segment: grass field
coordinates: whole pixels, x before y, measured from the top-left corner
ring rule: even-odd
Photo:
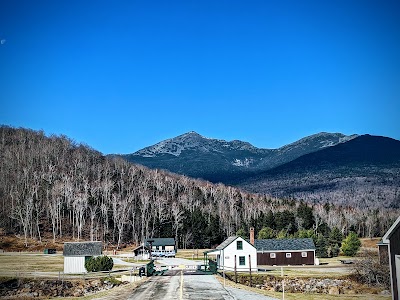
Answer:
[[[63,271],[63,255],[46,255],[41,253],[37,253],[13,252],[11,253],[4,253],[0,254],[0,262],[1,268],[0,273],[5,272],[3,271],[24,273],[25,272],[56,272]]]

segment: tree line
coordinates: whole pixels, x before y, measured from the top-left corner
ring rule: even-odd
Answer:
[[[41,131],[0,126],[0,225],[7,233],[23,235],[27,244],[28,237],[41,240],[43,236],[51,235],[54,240],[72,239],[79,240],[100,240],[118,245],[125,243],[139,244],[144,238],[157,237],[175,237],[180,248],[210,248],[241,229],[246,232],[252,226],[259,230],[267,226],[277,234],[292,235],[303,230],[308,230],[327,235],[335,226],[344,235],[353,230],[360,236],[381,236],[396,218],[398,211],[394,210],[361,209],[348,207],[317,204],[312,205],[288,199],[278,199],[264,195],[248,193],[232,187],[208,182],[132,164],[118,157],[107,157],[85,145],[75,143],[66,136],[47,136]]]

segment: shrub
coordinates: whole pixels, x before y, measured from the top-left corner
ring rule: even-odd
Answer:
[[[88,272],[108,271],[112,269],[113,267],[113,261],[111,257],[105,256],[100,256],[96,257],[89,257],[89,258],[85,260],[85,267]]]
[[[353,268],[353,277],[359,282],[367,284],[370,286],[382,286],[386,288],[390,288],[390,272],[388,264],[381,264],[376,254],[371,251],[364,251],[362,259],[355,261]]]

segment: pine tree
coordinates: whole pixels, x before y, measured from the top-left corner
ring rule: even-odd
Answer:
[[[328,257],[328,250],[326,238],[321,234],[318,234],[317,238],[315,242],[316,250],[316,255],[317,257],[324,258]]]
[[[246,239],[248,238],[248,234],[247,234],[245,229],[244,228],[240,228],[236,233],[236,236],[243,237],[241,238]]]
[[[361,246],[361,242],[356,233],[354,232],[350,232],[348,236],[345,239],[342,244],[342,252],[347,256],[354,256],[357,252]]]
[[[338,244],[340,248],[343,240],[343,235],[341,231],[336,227],[334,227],[330,233],[329,236],[329,243],[331,246],[335,246],[333,245]]]

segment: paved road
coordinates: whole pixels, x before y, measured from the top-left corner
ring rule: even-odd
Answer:
[[[127,299],[153,300],[205,300],[247,300],[251,299],[258,300],[272,300],[272,298],[265,297],[261,295],[243,290],[232,288],[224,289],[223,287],[213,275],[205,275],[197,271],[183,270],[170,270],[162,276],[156,276],[145,282],[131,293]]]

